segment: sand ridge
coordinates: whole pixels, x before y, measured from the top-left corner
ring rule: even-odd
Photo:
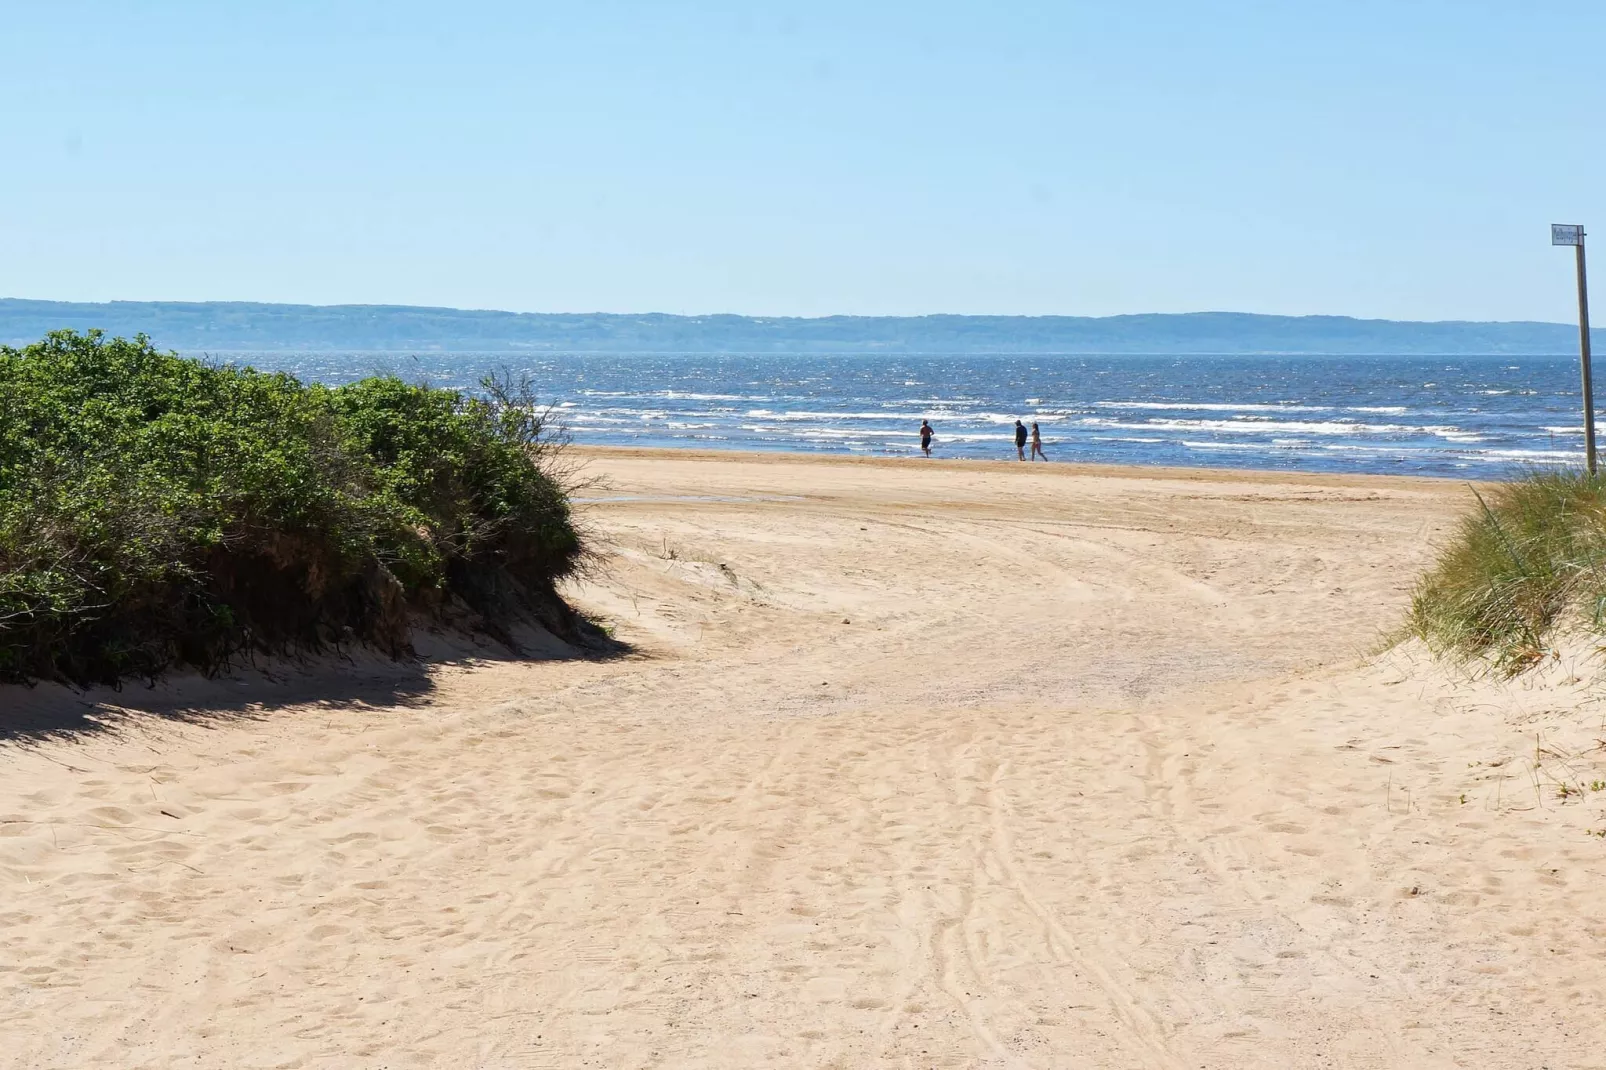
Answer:
[[[1583,654],[1520,686],[1468,681],[1405,649],[1373,656],[1422,563],[1468,497],[1464,486],[1437,481],[596,451],[591,466],[608,480],[581,509],[611,558],[570,593],[639,650],[618,662],[453,661],[403,688],[373,681],[327,703],[301,701],[195,724],[139,714],[171,693],[121,693],[117,731],[0,752],[0,1065],[47,1067],[997,1066],[1001,1067],[1580,1066],[1601,1049],[1603,857],[1602,715]]]

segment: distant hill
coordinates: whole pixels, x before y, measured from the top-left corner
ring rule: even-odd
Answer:
[[[317,306],[234,302],[133,302],[85,303],[0,299],[0,342],[15,344],[36,340],[50,330],[100,328],[113,335],[147,334],[160,346],[186,352],[337,351],[492,351],[748,353],[787,352],[989,353],[1318,354],[1434,355],[1563,354],[1576,350],[1575,326],[1535,322],[1406,322],[1330,316],[1292,317],[1220,312],[1128,315],[1107,317],[937,315],[914,317],[833,316],[820,318],[601,314],[536,314],[388,305]]]

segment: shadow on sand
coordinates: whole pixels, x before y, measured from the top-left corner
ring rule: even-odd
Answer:
[[[80,690],[49,682],[30,686],[0,684],[0,742],[26,745],[52,739],[113,732],[130,717],[158,717],[200,725],[268,719],[283,708],[387,708],[428,706],[435,691],[438,668],[500,662],[612,660],[634,654],[633,647],[607,637],[590,638],[584,646],[572,645],[541,629],[521,629],[514,648],[483,636],[418,632],[414,637],[415,658],[392,659],[368,648],[302,657],[258,658],[211,677],[177,672],[153,681],[131,681],[118,688],[102,687]]]

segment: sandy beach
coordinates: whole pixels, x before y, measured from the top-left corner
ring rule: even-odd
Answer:
[[[1382,651],[1418,574],[1471,498],[1465,483],[1403,478],[596,450],[581,515],[604,559],[565,593],[633,649],[615,660],[510,660],[425,636],[426,667],[399,667],[373,659],[82,696],[47,687],[0,693],[0,1048],[0,1066],[21,1068],[1050,1067],[1606,1067],[1606,789],[1606,709],[1582,651],[1517,684],[1471,679],[1406,646]]]

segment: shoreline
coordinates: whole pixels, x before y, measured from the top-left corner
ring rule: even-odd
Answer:
[[[716,449],[692,447],[583,445],[576,442],[567,448],[568,454],[586,460],[678,461],[772,465],[833,465],[847,467],[881,467],[901,469],[912,464],[955,471],[1002,470],[1077,478],[1103,478],[1197,482],[1220,481],[1259,483],[1306,483],[1317,486],[1387,486],[1418,485],[1442,490],[1447,484],[1464,484],[1481,487],[1502,481],[1436,475],[1317,472],[1294,469],[1267,469],[1214,466],[1174,466],[1080,462],[1023,462],[1008,458],[933,457],[815,452],[790,450]]]

